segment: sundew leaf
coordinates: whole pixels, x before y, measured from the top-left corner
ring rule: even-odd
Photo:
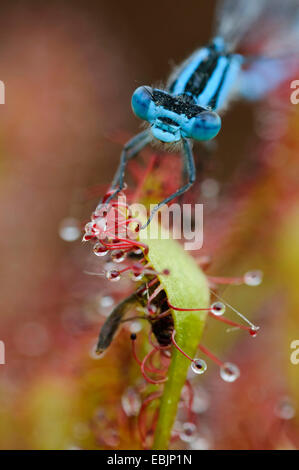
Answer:
[[[158,238],[152,238],[147,230],[141,230],[139,236],[140,240],[148,245],[149,249],[147,257],[155,271],[162,273],[165,269],[169,270],[169,275],[158,275],[159,279],[167,295],[170,304],[182,308],[209,308],[209,290],[206,277],[188,252],[175,240],[167,239],[167,231],[160,229]],[[168,448],[171,432],[176,416],[178,404],[190,365],[190,361],[181,354],[177,349],[173,347],[171,362],[168,373],[168,379],[165,384],[163,394],[161,398],[158,423],[156,428],[153,448],[163,450]],[[203,332],[207,311],[197,311],[193,312],[172,310],[176,334],[175,339],[179,346],[190,356],[194,357]]]

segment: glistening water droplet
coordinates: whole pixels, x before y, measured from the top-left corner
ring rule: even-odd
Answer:
[[[121,280],[120,279],[120,272],[118,270],[112,269],[105,272],[105,275],[107,279],[113,282]]]
[[[211,306],[211,311],[214,315],[218,316],[222,316],[225,312],[226,308],[224,304],[222,302],[216,301],[218,302],[214,302]]]
[[[191,367],[192,371],[196,374],[202,374],[207,370],[207,366],[206,362],[202,359],[197,358],[195,359],[194,359],[191,365]]]
[[[194,423],[190,422],[185,422],[184,424],[183,422],[182,430],[180,433],[180,439],[184,442],[191,442],[195,440],[196,436],[196,427]]]
[[[249,271],[245,273],[244,278],[244,283],[249,286],[256,286],[260,285],[262,281],[263,275],[262,271],[256,270],[254,271]]]
[[[220,367],[220,375],[223,380],[227,382],[233,382],[239,378],[240,374],[239,368],[234,364],[227,362]]]
[[[93,251],[95,255],[101,257],[107,255],[108,251],[106,247],[105,247],[100,243],[96,243],[93,247]]]
[[[115,250],[111,253],[111,257],[114,262],[118,263],[122,263],[126,258],[126,253],[122,250]]]

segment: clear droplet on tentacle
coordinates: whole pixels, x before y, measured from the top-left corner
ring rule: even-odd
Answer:
[[[126,258],[126,253],[122,250],[115,250],[111,253],[111,257],[114,262],[118,263],[122,263]]]
[[[227,362],[220,367],[220,375],[222,379],[226,382],[233,382],[239,378],[240,374],[239,368],[234,364]]]
[[[135,273],[133,272],[131,276],[132,280],[136,282],[141,281],[144,276],[145,275],[141,272],[142,273]]]
[[[106,256],[108,252],[107,248],[103,246],[100,242],[97,242],[93,247],[93,251],[95,255],[101,257]]]
[[[244,278],[244,283],[249,286],[257,286],[261,284],[263,277],[263,275],[262,271],[258,270],[254,270],[256,271],[249,271],[245,273]]]
[[[217,316],[222,316],[225,312],[226,308],[224,304],[222,302],[216,301],[218,302],[214,302],[211,306],[211,313],[212,313]]]
[[[142,280],[142,279],[144,275],[144,266],[140,263],[135,263],[132,267],[132,279],[137,282],[138,281]]]
[[[147,305],[147,310],[150,316],[151,315],[155,315],[157,312],[158,308],[155,304],[151,303]]]
[[[207,366],[206,362],[202,359],[197,358],[195,359],[194,359],[191,365],[191,367],[192,371],[196,374],[202,374],[207,370]]]
[[[195,440],[196,438],[196,426],[194,423],[190,422],[187,422],[183,423],[181,432],[180,433],[180,439],[184,442],[191,442]]]
[[[105,275],[107,279],[113,282],[119,281],[120,279],[120,272],[118,270],[112,269],[105,272]]]
[[[249,330],[249,334],[253,337],[256,337],[258,332],[260,328],[258,326],[254,326]]]

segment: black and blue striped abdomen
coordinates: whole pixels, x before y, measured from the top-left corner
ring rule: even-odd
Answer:
[[[172,95],[186,94],[193,97],[196,103],[203,107],[208,107],[217,110],[225,106],[229,96],[234,89],[236,81],[242,62],[242,57],[235,54],[228,54],[213,45],[212,46],[203,48],[196,51],[176,71],[170,78],[167,89]]]

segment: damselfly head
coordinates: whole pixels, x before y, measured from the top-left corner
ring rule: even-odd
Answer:
[[[158,140],[165,143],[174,143],[178,142],[183,138],[189,138],[200,141],[213,139],[221,129],[221,119],[218,114],[209,109],[197,105],[193,97],[186,94],[173,95],[163,90],[144,86],[136,89],[132,97],[132,109],[136,116],[150,123],[152,135]]]

